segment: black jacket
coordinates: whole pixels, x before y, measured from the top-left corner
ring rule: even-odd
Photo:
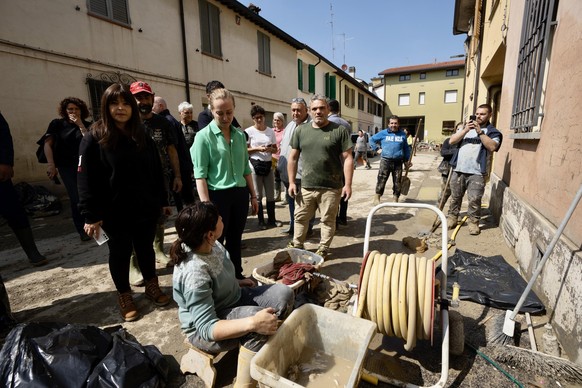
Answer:
[[[83,137],[79,151],[80,155],[78,171],[79,210],[88,223],[115,221],[125,224],[155,219],[161,214],[161,208],[168,205],[167,193],[162,172],[160,157],[154,142],[149,136],[145,136],[145,147],[140,151],[135,142],[125,136],[120,136],[115,149],[102,147],[91,133],[90,133]]]

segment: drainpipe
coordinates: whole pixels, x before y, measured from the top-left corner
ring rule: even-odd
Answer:
[[[184,72],[185,76],[184,77],[185,87],[186,101],[190,102],[189,76],[187,48],[186,39],[185,25],[184,6],[183,0],[179,0],[180,8],[180,19],[181,23],[182,43],[183,54],[184,66]]]
[[[485,8],[485,0],[481,0],[481,7],[480,11],[481,15],[480,20],[481,24],[477,27],[480,29],[480,33],[479,48],[477,51],[477,61],[475,75],[476,73],[474,88],[473,110],[472,113],[476,112],[479,92],[479,83],[481,75],[480,70],[482,57],[483,39]]]

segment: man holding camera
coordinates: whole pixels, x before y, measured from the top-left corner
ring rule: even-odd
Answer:
[[[469,219],[468,229],[471,236],[480,234],[479,222],[482,198],[484,193],[485,179],[488,173],[488,161],[493,153],[498,150],[502,142],[502,135],[489,121],[492,114],[492,107],[488,104],[483,104],[478,107],[474,116],[450,138],[450,145],[459,143],[457,153],[452,157],[450,164],[453,168],[451,180],[451,202],[447,217],[449,229],[456,227],[463,196],[467,191],[468,199],[468,208],[467,212]]]

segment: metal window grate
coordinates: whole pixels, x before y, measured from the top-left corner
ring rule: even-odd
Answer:
[[[100,118],[101,102],[101,98],[105,90],[113,83],[120,83],[125,85],[129,85],[137,80],[128,74],[117,72],[105,72],[95,76],[91,74],[87,74],[86,81],[89,90],[90,104],[94,123]]]
[[[519,53],[514,101],[512,111],[511,127],[516,133],[531,132],[538,123],[538,119],[543,114],[540,110],[540,103],[551,28],[552,16],[555,0],[531,0],[526,2]]]

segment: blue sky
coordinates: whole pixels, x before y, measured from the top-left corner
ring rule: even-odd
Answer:
[[[358,1],[336,0],[238,0],[246,6],[251,2],[261,8],[260,15],[298,40],[308,45],[339,67],[345,62],[349,66],[356,66],[356,77],[368,81],[386,68],[430,63],[462,59],[449,57],[464,53],[463,44],[466,35],[452,35],[452,23],[454,11],[454,0],[362,0]],[[333,43],[332,38],[331,13],[333,13]]]

